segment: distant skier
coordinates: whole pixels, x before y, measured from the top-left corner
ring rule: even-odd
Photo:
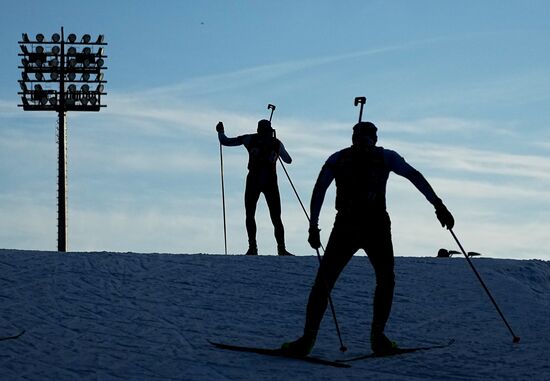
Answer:
[[[336,205],[337,213],[332,231],[313,286],[310,292],[303,335],[295,341],[283,344],[282,349],[293,355],[305,356],[310,353],[315,343],[320,324],[328,303],[328,296],[341,272],[355,253],[360,249],[365,250],[374,269],[376,277],[376,286],[373,304],[373,315],[371,329],[371,347],[374,353],[381,354],[390,352],[398,346],[384,335],[385,326],[390,314],[394,289],[394,256],[391,235],[391,225],[389,216],[386,210],[386,185],[390,171],[394,172],[412,182],[434,207],[436,215],[443,226],[452,229],[455,220],[422,174],[412,167],[396,152],[376,146],[377,140],[377,128],[372,122],[359,122],[353,127],[352,146],[337,152],[330,156],[322,168],[313,190],[310,208],[310,223],[308,243],[315,249],[321,247],[318,224],[319,215],[327,189],[334,179],[336,183]]]
[[[284,228],[281,216],[281,205],[276,172],[277,159],[279,155],[283,161],[289,164],[293,161],[281,142],[275,136],[269,120],[259,120],[256,134],[248,134],[230,138],[225,135],[223,122],[219,122],[216,127],[220,144],[227,146],[235,146],[244,145],[249,154],[248,169],[245,192],[246,227],[248,236],[249,248],[245,255],[258,255],[256,236],[256,230],[255,214],[257,203],[261,193],[264,194],[274,228],[274,233],[277,244],[277,251],[280,256],[293,255],[287,251],[285,245]]]

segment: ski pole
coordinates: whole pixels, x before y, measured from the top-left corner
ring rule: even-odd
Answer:
[[[335,310],[331,295],[328,291],[328,286],[325,280],[324,283],[327,291],[327,295],[337,334],[340,344],[340,352],[346,352],[348,348],[344,345]],[[292,188],[307,219],[309,224],[310,218],[289,174],[283,162],[279,156],[279,161]],[[269,104],[267,109],[271,109],[270,122],[272,118],[276,105]],[[317,256],[320,266],[322,260],[318,248],[316,251]],[[321,247],[324,252],[324,247]],[[275,135],[275,129],[274,132]]]
[[[221,181],[221,185],[222,201],[223,217],[224,239],[224,243],[225,255],[227,255],[227,239],[226,218],[225,198],[224,185],[224,181],[223,160],[222,145],[220,142],[219,146],[220,152],[220,159]]]
[[[355,97],[354,101],[354,105],[356,106],[361,103],[359,117],[357,122],[361,122],[362,120],[363,108],[366,102],[366,97],[362,96],[364,97]]]
[[[487,294],[503,321],[513,337],[513,343],[519,343],[520,337],[515,334],[503,314],[489,290],[482,279],[480,275],[474,266],[473,263],[462,246],[452,229],[448,229],[461,250],[467,261],[470,266]]]
[[[342,337],[337,318],[334,305],[331,296],[329,291],[328,293],[328,285],[325,279],[322,275],[323,282],[327,291],[327,293],[329,304],[335,325],[335,327],[340,344],[340,352],[347,352],[347,347],[344,345]],[[315,249],[319,263],[319,270],[321,270],[322,259],[320,254],[319,249]],[[323,252],[325,251],[324,247],[321,245]]]
[[[310,219],[310,218],[305,208],[297,191],[283,162],[279,155],[278,159],[293,190],[308,221],[309,223]],[[272,110],[271,111],[269,120],[271,123],[272,119],[273,113],[275,111],[276,107],[276,106],[272,104],[268,104],[267,108]],[[276,134],[274,129],[273,128],[274,136],[276,138]]]

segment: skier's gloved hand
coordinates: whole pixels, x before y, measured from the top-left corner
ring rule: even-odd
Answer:
[[[321,244],[320,239],[320,229],[316,225],[314,226],[310,226],[309,230],[309,234],[308,241],[310,245],[313,249],[317,249],[320,248]]]
[[[220,121],[216,126],[216,131],[219,132],[223,133],[224,131],[224,127],[223,122]]]
[[[440,199],[435,204],[435,211],[436,215],[442,226],[443,227],[447,227],[447,229],[452,229],[454,225],[454,219],[452,215]]]

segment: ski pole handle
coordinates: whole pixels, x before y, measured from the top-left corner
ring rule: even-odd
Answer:
[[[362,96],[363,97],[355,97],[354,101],[354,105],[356,106],[360,104],[360,111],[359,115],[358,122],[361,122],[362,120],[363,108],[366,102],[366,97]]]
[[[274,112],[276,108],[276,106],[272,104],[268,104],[267,109],[270,110],[271,110],[271,112],[269,120],[270,122],[272,121],[272,117]]]

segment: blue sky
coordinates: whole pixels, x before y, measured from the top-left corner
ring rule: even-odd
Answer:
[[[275,103],[274,128],[295,161],[287,168],[306,206],[319,169],[330,154],[349,145],[358,111],[352,104],[355,96],[367,96],[365,116],[379,126],[379,145],[398,151],[427,178],[456,218],[455,232],[467,250],[494,257],[550,259],[547,244],[550,198],[550,51],[550,4],[546,1],[300,1],[95,1],[92,8],[66,1],[6,1],[0,19],[0,42],[3,54],[0,75],[0,247],[51,250],[57,248],[57,179],[56,114],[18,110],[19,42],[22,33],[51,35],[64,26],[66,33],[105,35],[107,44],[107,108],[98,113],[68,113],[68,250],[194,253],[223,253],[223,236],[218,145],[214,126],[221,119],[229,136],[253,132],[258,119],[268,117],[267,103]],[[429,202],[407,181],[392,174],[387,188],[396,255],[433,256],[440,247],[457,249],[449,233],[440,227]],[[229,252],[241,253],[247,249],[243,196],[247,157],[244,147],[224,149]],[[279,182],[288,249],[298,254],[314,254],[306,242],[308,225],[283,171],[279,167]],[[261,198],[257,213],[259,254],[274,254],[276,246],[265,202]],[[328,238],[334,215],[332,187],[321,214],[322,239]]]

